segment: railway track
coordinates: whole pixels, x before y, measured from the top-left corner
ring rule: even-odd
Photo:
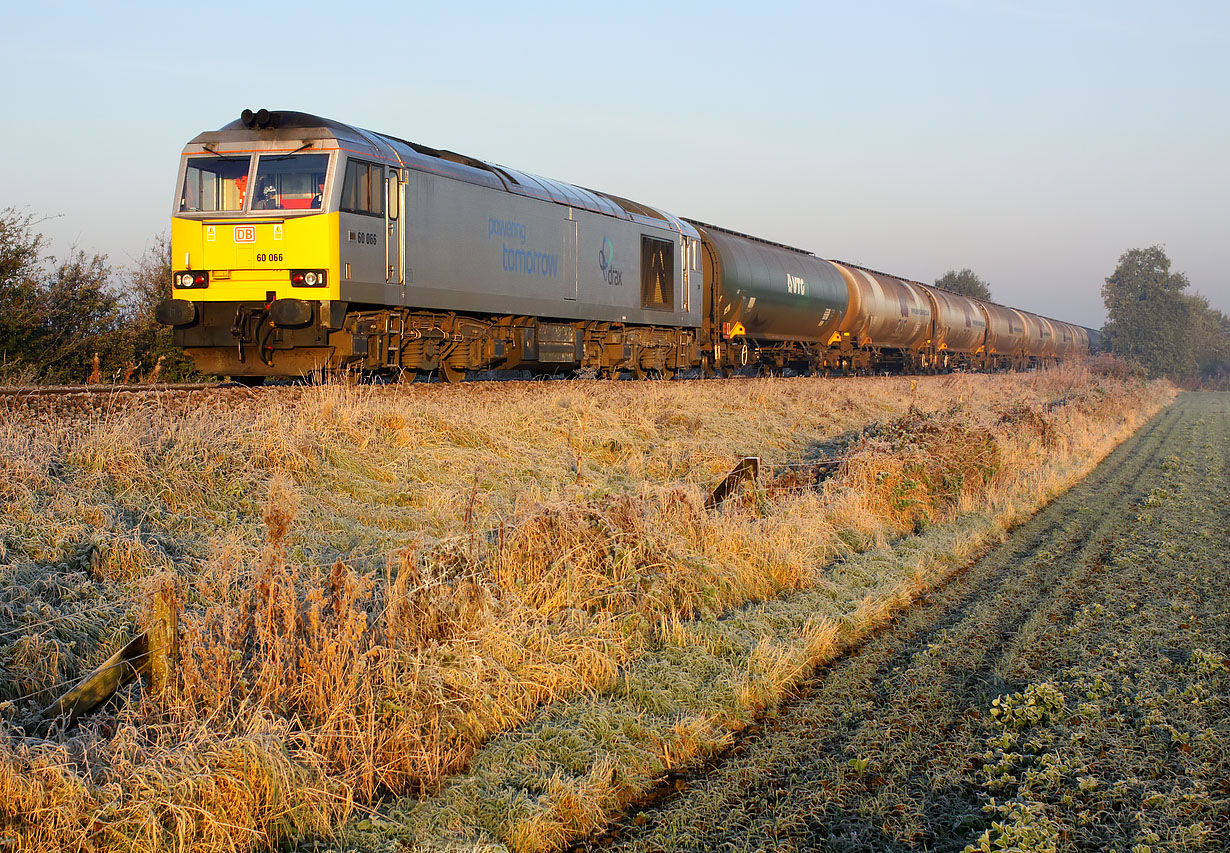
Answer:
[[[0,397],[50,397],[76,395],[151,394],[171,392],[185,392],[210,391],[222,388],[234,388],[245,387],[235,383],[182,383],[178,384],[103,385],[99,384],[84,385],[29,386],[0,387]]]

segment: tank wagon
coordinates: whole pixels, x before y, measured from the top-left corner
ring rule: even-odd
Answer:
[[[644,204],[299,112],[244,111],[240,119],[191,139],[182,154],[173,209],[171,293],[156,313],[203,372],[248,380],[336,371],[437,372],[451,382],[479,369],[553,372],[586,368],[604,375],[670,376],[682,368],[699,368],[707,375],[750,367],[806,372],[1020,368],[1075,356],[1089,350],[1088,330],[842,262],[825,260],[803,250],[681,217]]]

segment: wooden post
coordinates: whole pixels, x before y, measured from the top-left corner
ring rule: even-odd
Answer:
[[[148,631],[150,691],[156,695],[173,683],[175,663],[178,659],[178,609],[173,578],[167,577],[155,592],[152,604],[151,620]]]

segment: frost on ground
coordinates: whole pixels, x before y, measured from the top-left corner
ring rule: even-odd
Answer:
[[[713,773],[691,780],[684,792],[623,822],[611,850],[1090,851],[1225,850],[1230,844],[1230,596],[1224,572],[1230,549],[1230,394],[1186,395],[1117,449],[1092,475],[1013,533],[1010,539],[870,642],[815,679],[806,697],[769,721],[763,734],[739,745]]]
[[[1174,395],[1171,389],[1073,366],[1026,375],[675,383],[565,382],[436,387],[290,388],[103,401],[9,399],[0,418],[0,722],[0,840],[25,850],[213,851],[326,839],[350,816],[363,848],[457,836],[457,826],[519,850],[553,849],[606,823],[665,773],[692,766],[789,694],[813,667],[863,639],[939,582],[989,539],[1071,485]],[[169,588],[179,607],[176,678],[156,696],[134,686],[77,730],[36,737],[26,722],[145,624],[150,594]],[[704,506],[710,490],[743,455],[755,453],[772,473],[713,512]],[[839,447],[844,459],[819,486],[790,464]]]

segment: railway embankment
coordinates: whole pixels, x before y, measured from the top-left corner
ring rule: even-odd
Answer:
[[[597,382],[419,388],[297,388],[160,402],[156,395],[101,411],[79,402],[11,409],[3,424],[2,610],[5,736],[0,764],[0,831],[22,849],[234,849],[330,836],[346,818],[358,845],[455,841],[550,850],[598,829],[669,776],[695,767],[800,689],[816,666],[856,647],[987,546],[1075,482],[1173,396],[1167,387],[1112,379],[1070,367],[1031,375],[638,384]],[[151,594],[174,590],[179,625],[173,679],[154,695],[135,684],[76,729],[32,735],[31,717],[145,625]],[[711,511],[705,498],[741,456],[763,460],[763,476]],[[792,465],[838,447],[836,471],[819,483]]]

